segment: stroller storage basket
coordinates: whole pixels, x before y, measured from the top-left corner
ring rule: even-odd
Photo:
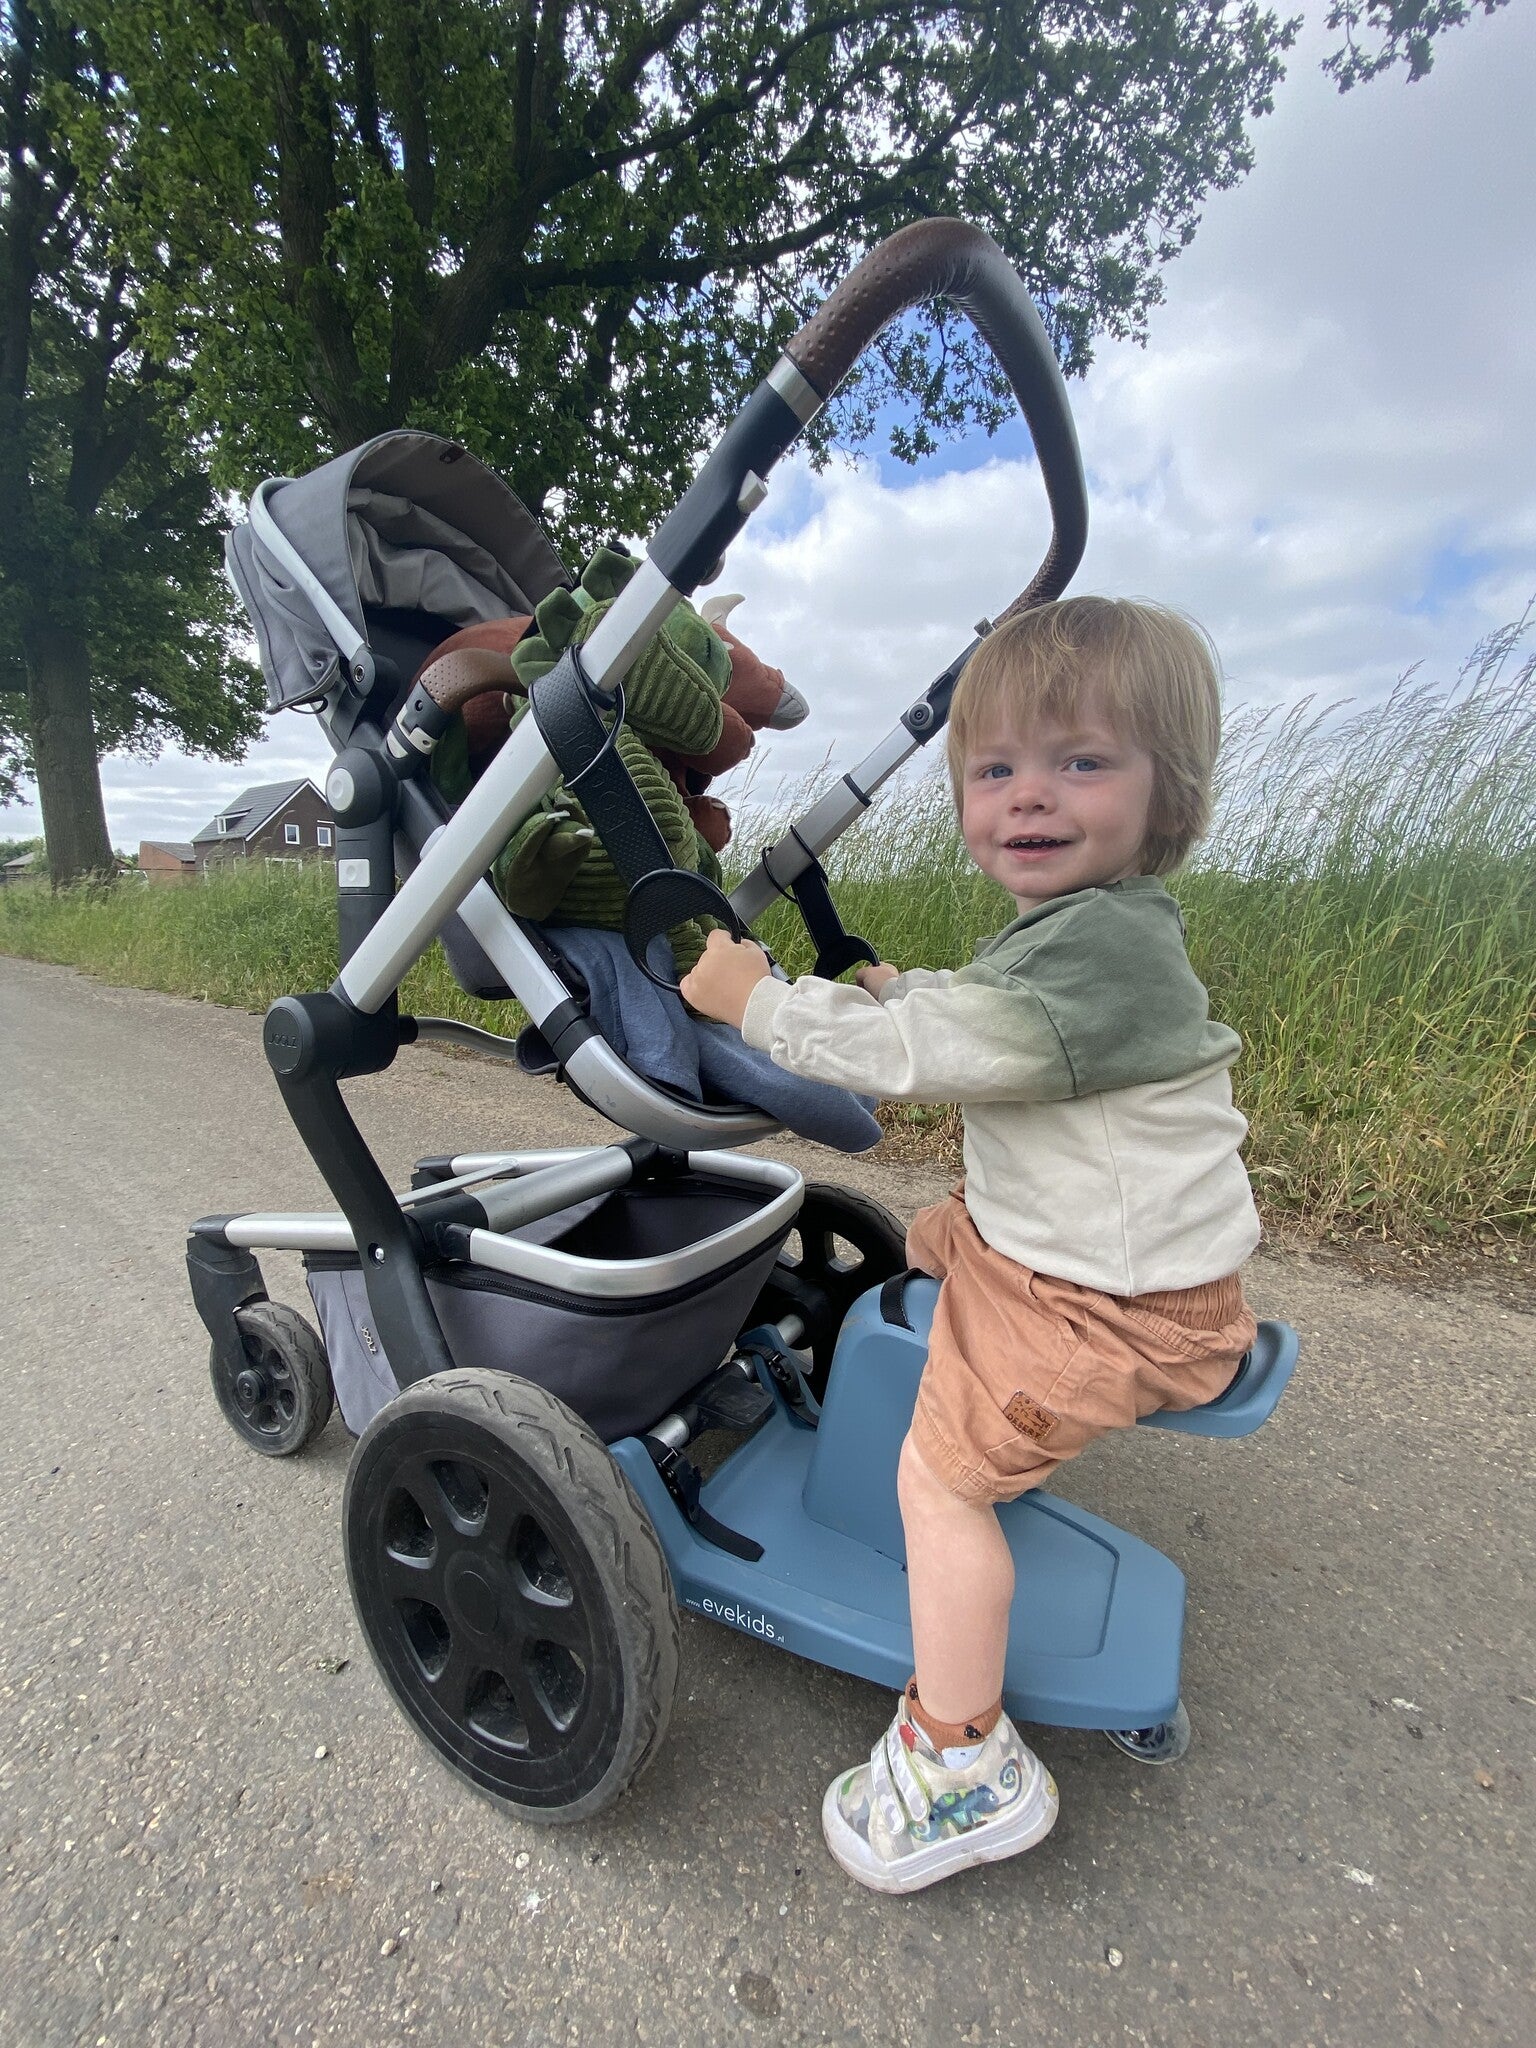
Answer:
[[[477,1265],[440,1265],[426,1270],[428,1290],[456,1365],[499,1368],[534,1382],[565,1401],[607,1442],[651,1427],[722,1361],[745,1322],[794,1218],[765,1219],[765,1232],[701,1276],[679,1276],[680,1262],[700,1241],[775,1205],[784,1190],[692,1171],[667,1181],[622,1187],[507,1233],[511,1238],[561,1255],[570,1284],[514,1276]],[[360,1263],[355,1253],[310,1252],[305,1261],[309,1288],[321,1323],[338,1402],[348,1428],[358,1434],[401,1386],[373,1326]]]

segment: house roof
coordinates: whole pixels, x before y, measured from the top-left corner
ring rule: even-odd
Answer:
[[[195,861],[195,848],[190,842],[141,841],[141,858],[144,851],[151,850],[166,854],[185,862]]]
[[[244,791],[235,799],[221,806],[207,825],[194,835],[193,847],[232,838],[249,839],[296,795],[307,787],[320,797],[320,793],[307,777],[284,782],[254,786]],[[229,817],[238,820],[235,828],[225,834],[218,831],[218,818]]]

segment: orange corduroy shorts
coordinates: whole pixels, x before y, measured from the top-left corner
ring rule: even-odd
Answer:
[[[931,1472],[952,1492],[965,1500],[1002,1502],[1038,1485],[1095,1438],[1160,1409],[1190,1409],[1224,1392],[1257,1331],[1236,1274],[1192,1288],[1120,1297],[1034,1271],[994,1250],[981,1238],[958,1190],[944,1202],[917,1214],[907,1237],[907,1260],[941,1282],[912,1428],[914,1444]]]

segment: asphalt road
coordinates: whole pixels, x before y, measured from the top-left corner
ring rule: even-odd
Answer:
[[[1536,1321],[1483,1288],[1426,1294],[1300,1257],[1261,1257],[1249,1275],[1256,1306],[1300,1328],[1304,1362],[1275,1420],[1250,1443],[1205,1443],[1149,1432],[1099,1448],[1064,1488],[1169,1551],[1191,1579],[1185,1681],[1195,1745],[1179,1767],[1139,1768],[1092,1735],[1038,1732],[1064,1801],[1057,1831],[1031,1855],[900,1902],[862,1893],[825,1856],[816,1816],[825,1782],[868,1749],[890,1706],[871,1688],[686,1616],[678,1707],[660,1760],[613,1814],[581,1831],[512,1824],[447,1776],[385,1698],[359,1638],[346,1592],[338,1510],[350,1443],[337,1421],[301,1460],[266,1462],[243,1450],[215,1409],[181,1259],[186,1220],[208,1210],[324,1204],[267,1076],[253,1018],[0,959],[0,1058],[7,1164],[0,1182],[0,1836],[0,2044],[499,2044],[643,2042],[1169,2044],[1169,2048],[1402,2048],[1536,2039],[1532,1410]],[[596,1137],[604,1128],[550,1085],[423,1049],[353,1092],[360,1118],[392,1173],[426,1152]],[[812,1173],[855,1181],[904,1214],[940,1190],[937,1178],[782,1146]],[[265,1261],[272,1293],[308,1308],[294,1261]]]

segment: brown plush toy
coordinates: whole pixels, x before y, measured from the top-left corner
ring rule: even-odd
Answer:
[[[700,838],[718,856],[730,841],[731,821],[727,805],[706,792],[711,780],[743,762],[753,750],[757,731],[792,729],[808,715],[808,705],[779,669],[770,666],[723,624],[743,598],[734,594],[710,597],[700,608],[701,615],[730,651],[730,679],[722,701],[723,722],[719,742],[705,754],[683,755],[661,747],[652,749],[673,782]],[[463,725],[445,740],[435,772],[454,797],[462,795],[507,738],[511,722],[508,691],[514,700],[523,690],[512,669],[511,656],[534,622],[522,615],[462,628],[435,650],[413,680],[426,680],[434,699],[460,716]]]
[[[710,781],[744,761],[753,749],[758,730],[788,730],[801,723],[808,713],[808,705],[779,669],[768,666],[753,650],[729,631],[724,622],[743,600],[739,593],[708,598],[700,607],[701,615],[726,645],[731,655],[730,681],[722,701],[723,723],[720,739],[707,754],[681,755],[661,747],[654,750],[675,784],[701,838],[718,857],[732,836],[730,814],[724,803],[706,793]]]

